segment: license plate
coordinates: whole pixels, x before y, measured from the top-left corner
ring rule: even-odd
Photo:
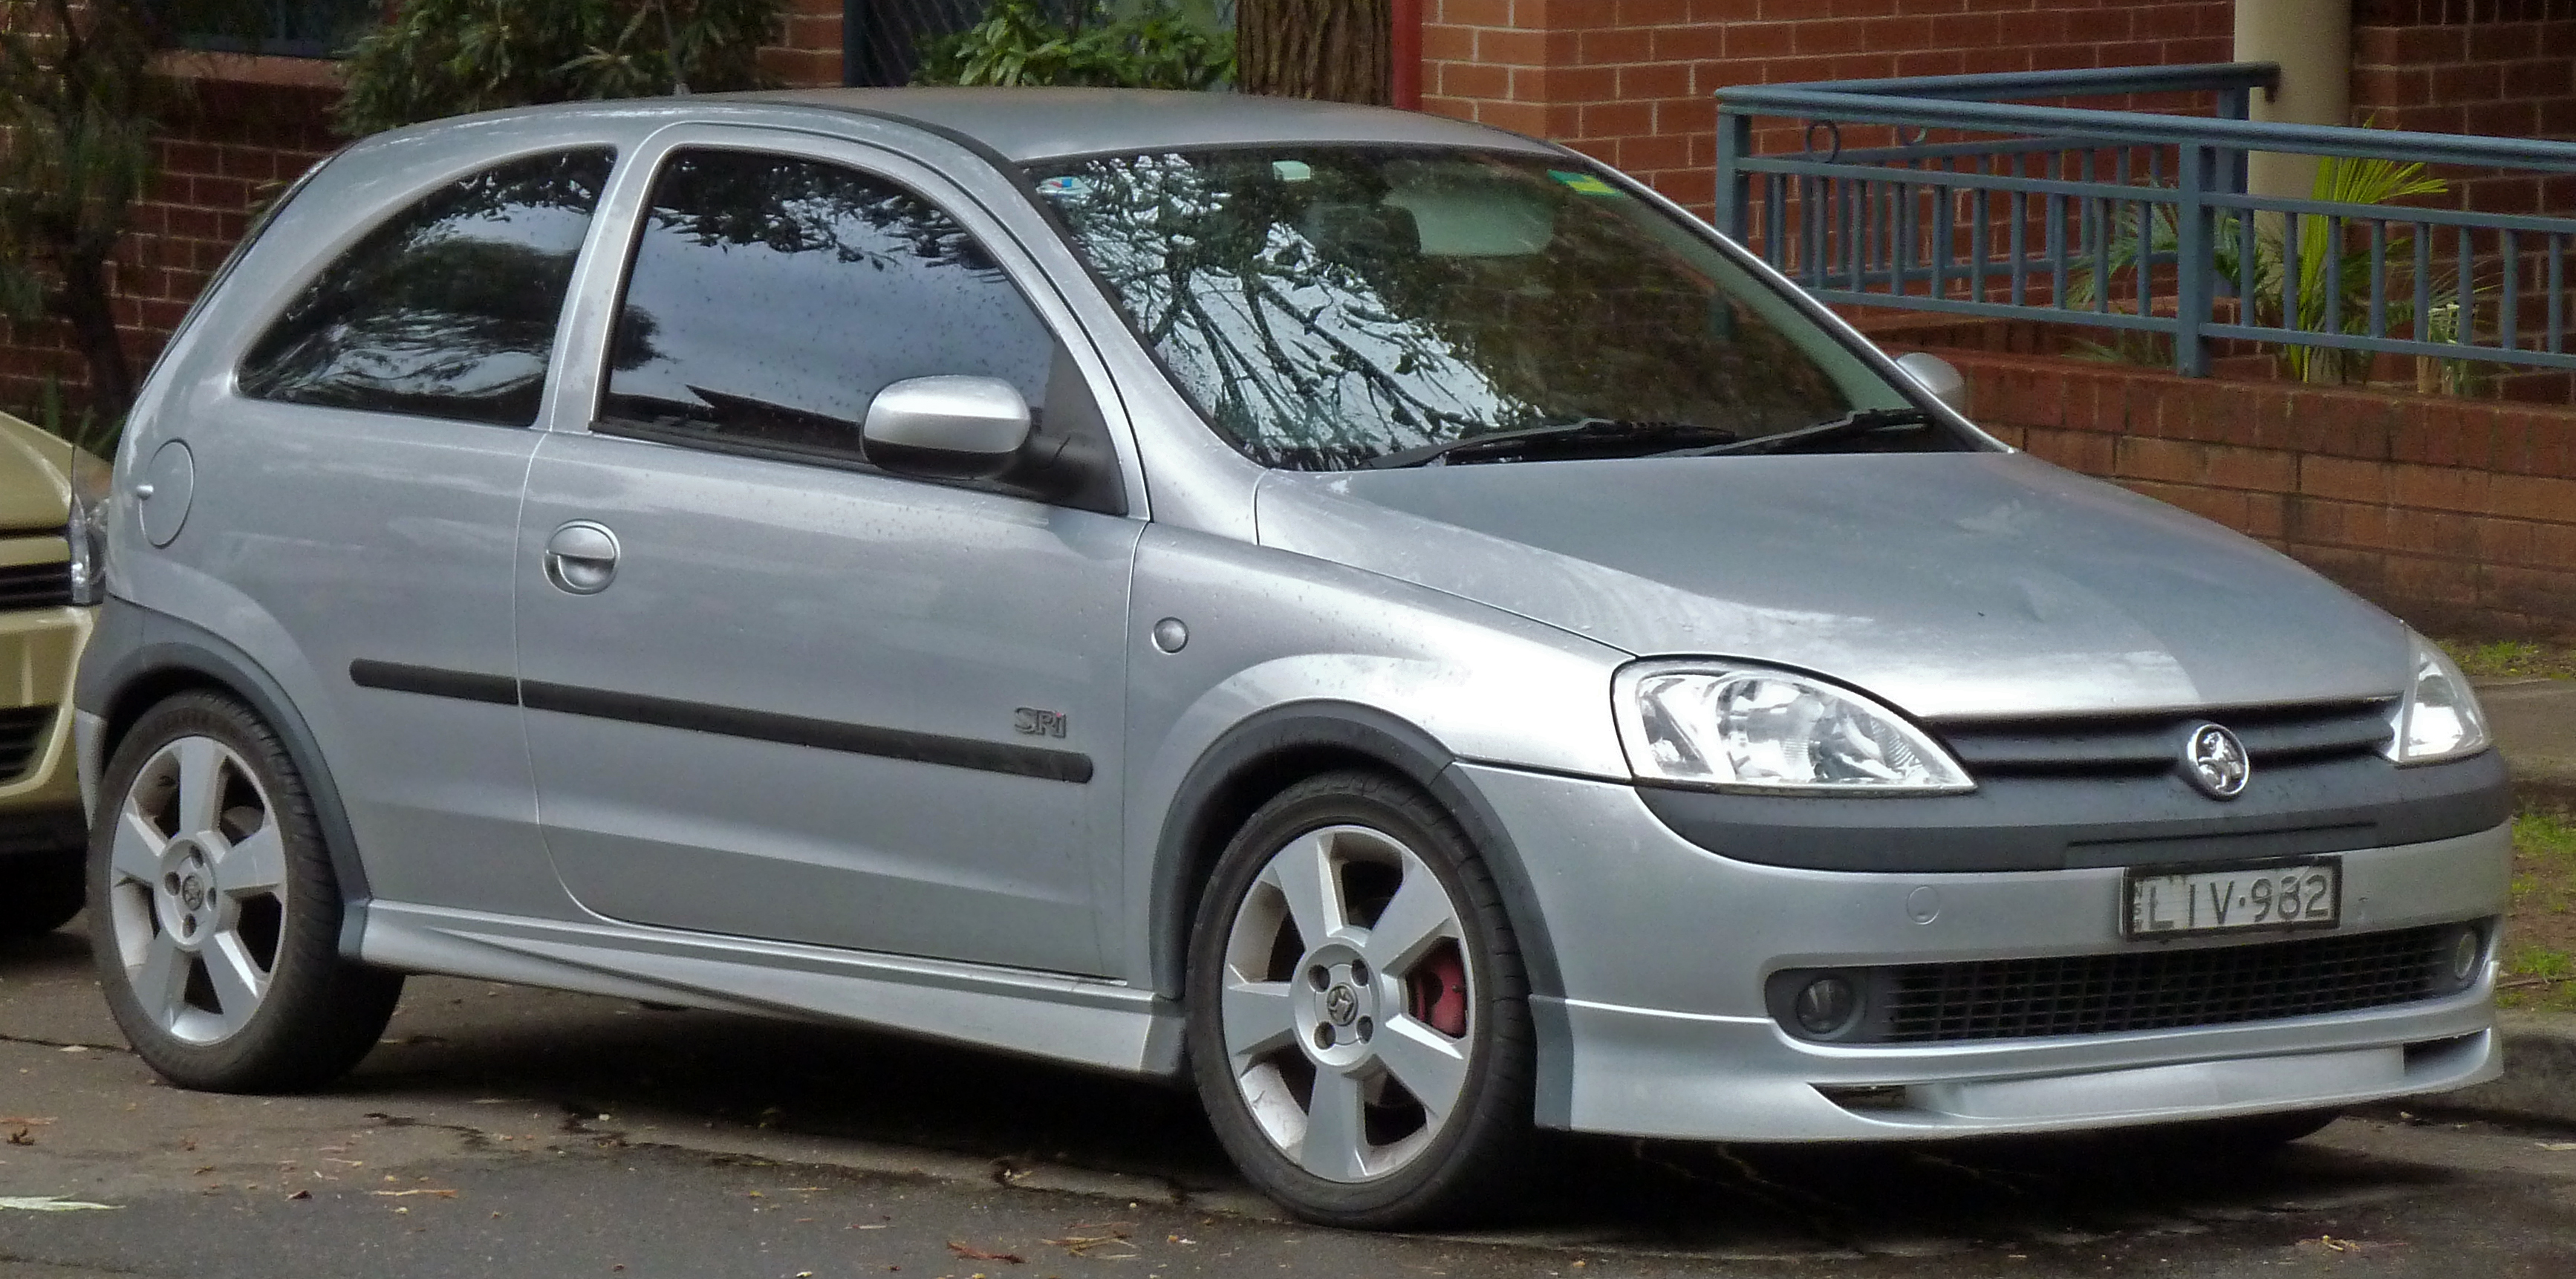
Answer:
[[[2329,857],[2270,862],[2222,869],[2179,872],[2132,869],[2124,877],[2126,897],[2125,934],[2132,938],[2188,936],[2249,931],[2271,931],[2336,926],[2340,916],[2340,859]]]

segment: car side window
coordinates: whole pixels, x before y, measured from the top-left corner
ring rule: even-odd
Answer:
[[[615,159],[612,150],[584,148],[513,160],[441,187],[370,232],[333,262],[266,330],[241,362],[239,384],[244,393],[259,399],[524,427],[536,422],[563,301],[593,212]]]
[[[866,466],[861,426],[873,397],[896,380],[943,375],[995,377],[1017,387],[1033,408],[1032,452],[1056,463],[982,486],[1103,511],[1121,506],[1114,457],[1087,386],[1030,304],[981,244],[952,215],[891,181],[826,162],[741,150],[697,149],[675,152],[656,178],[630,267],[609,356],[600,430],[674,443],[833,465]]]

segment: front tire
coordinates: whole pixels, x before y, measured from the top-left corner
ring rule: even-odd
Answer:
[[[1262,1191],[1307,1221],[1344,1227],[1397,1228],[1465,1216],[1505,1186],[1517,1169],[1531,1130],[1533,1053],[1524,970],[1493,878],[1453,818],[1420,792],[1374,773],[1335,772],[1293,785],[1256,811],[1222,853],[1197,915],[1189,954],[1187,1042],[1194,1082],[1217,1135],[1238,1167]]]
[[[93,953],[111,1013],[143,1061],[172,1083],[195,1089],[230,1092],[288,1091],[326,1084],[352,1068],[381,1035],[401,990],[402,977],[351,963],[337,953],[343,901],[303,780],[274,731],[245,705],[212,693],[187,693],[149,710],[120,744],[106,771],[90,846],[88,883]]]
[[[16,859],[0,870],[0,945],[24,941],[50,933],[78,914],[84,903],[83,857],[77,848],[65,848],[59,855]]]

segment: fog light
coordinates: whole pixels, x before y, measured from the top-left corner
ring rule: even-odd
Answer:
[[[2478,930],[2471,928],[2461,930],[2453,944],[2450,962],[2452,979],[2462,985],[2468,984],[2474,976],[2483,952],[2483,940]]]
[[[1845,977],[1828,975],[1812,980],[1799,991],[1793,1003],[1793,1013],[1801,1028],[1811,1035],[1820,1037],[1829,1036],[1847,1028],[1858,1008],[1858,993],[1852,982]]]

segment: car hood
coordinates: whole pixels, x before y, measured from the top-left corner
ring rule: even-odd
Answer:
[[[68,520],[71,493],[70,472],[76,447],[22,420],[0,412],[0,532],[61,529]],[[106,465],[93,457],[88,461],[104,470]]]
[[[2393,618],[2263,545],[2184,512],[2016,453],[1925,453],[1543,462],[1321,474],[1273,472],[1257,490],[1260,542],[1468,598],[1642,655],[1724,655],[1803,668],[1855,685],[1923,718],[2105,713],[2394,696],[2409,658],[2407,631]]]

